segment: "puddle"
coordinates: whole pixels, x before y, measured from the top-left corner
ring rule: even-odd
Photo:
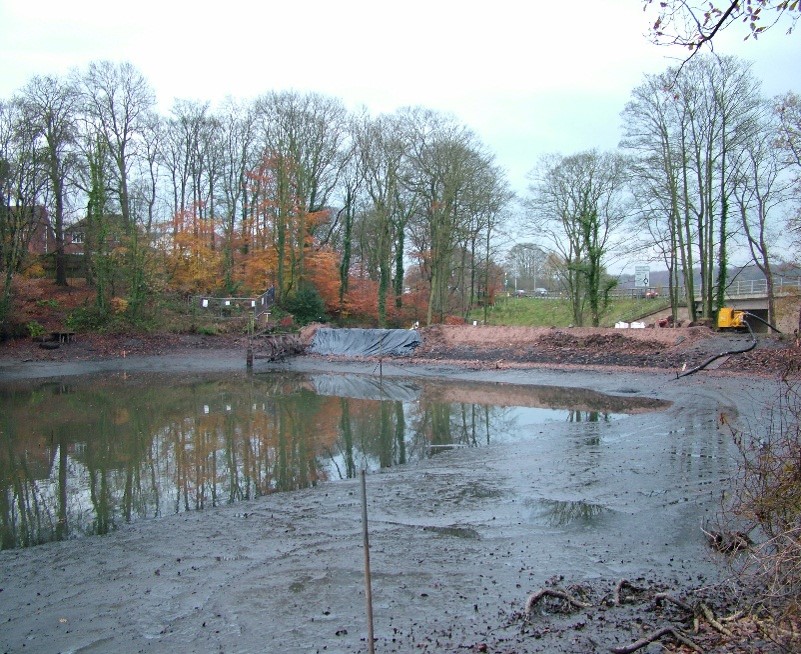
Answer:
[[[333,480],[355,477],[359,471],[406,465],[459,448],[477,448],[541,438],[547,423],[570,422],[586,437],[588,447],[600,447],[602,428],[627,414],[664,409],[668,404],[648,398],[608,396],[583,389],[380,378],[356,375],[244,374],[171,376],[162,374],[129,373],[0,386],[0,493],[0,543],[3,549],[106,533],[126,523],[184,511],[201,510],[281,491],[290,491]],[[532,508],[532,520],[553,520],[558,525],[601,519],[599,507],[541,503]],[[479,486],[463,488],[465,502],[492,496],[495,489]]]

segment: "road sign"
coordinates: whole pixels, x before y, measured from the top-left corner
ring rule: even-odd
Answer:
[[[649,275],[650,271],[648,266],[635,266],[635,288],[646,288],[650,286],[649,279]]]

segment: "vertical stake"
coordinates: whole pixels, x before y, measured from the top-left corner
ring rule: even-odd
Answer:
[[[361,469],[361,476],[362,513],[363,533],[364,556],[365,564],[365,589],[368,629],[368,653],[374,654],[374,640],[373,617],[370,564],[369,547],[369,538],[367,512],[366,489],[366,479],[365,470]]]

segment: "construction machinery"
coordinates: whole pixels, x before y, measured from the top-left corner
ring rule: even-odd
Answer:
[[[730,329],[747,329],[747,324],[744,318],[747,312],[727,307],[721,307],[718,312],[717,321],[717,328],[721,330]]]

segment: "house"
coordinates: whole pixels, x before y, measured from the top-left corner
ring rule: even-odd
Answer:
[[[4,233],[8,235],[15,234],[19,241],[24,244],[29,254],[36,256],[45,255],[55,251],[55,235],[47,209],[43,205],[29,206],[0,206],[0,218],[4,223]]]
[[[64,233],[64,254],[83,255],[85,251],[87,236],[89,229],[89,221],[85,218],[65,228]],[[121,244],[125,231],[121,215],[111,214],[104,216],[106,236],[105,240],[106,250],[110,251]]]

